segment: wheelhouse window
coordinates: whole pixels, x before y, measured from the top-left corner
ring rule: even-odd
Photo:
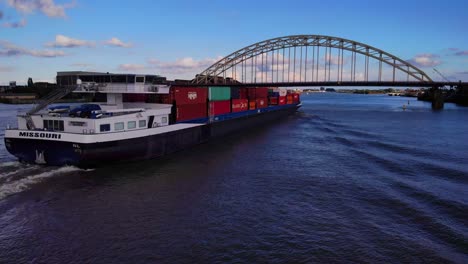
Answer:
[[[90,75],[82,75],[84,76],[79,76],[79,78],[80,78],[82,82],[94,82],[94,77]]]
[[[136,128],[136,121],[128,121],[127,126],[128,129],[132,129]]]
[[[139,120],[139,126],[140,128],[145,127],[146,127],[146,120]]]
[[[43,126],[45,130],[56,131],[64,131],[64,124],[63,120],[43,120]]]
[[[110,124],[101,124],[100,127],[100,132],[106,132],[111,130],[111,128]]]
[[[115,123],[114,126],[114,130],[117,131],[124,130],[124,122],[117,122],[119,123]]]
[[[145,81],[145,77],[143,76],[138,76],[135,78],[135,82],[138,83],[144,83]]]
[[[152,84],[154,80],[154,76],[148,75],[146,76],[145,77],[145,83],[150,84]]]
[[[125,75],[112,75],[111,78],[111,82],[114,83],[126,83],[127,76]]]

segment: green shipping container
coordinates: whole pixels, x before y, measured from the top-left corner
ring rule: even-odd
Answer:
[[[209,100],[212,101],[217,101],[230,100],[231,98],[231,94],[230,87],[221,87],[211,86],[213,87],[209,87]]]

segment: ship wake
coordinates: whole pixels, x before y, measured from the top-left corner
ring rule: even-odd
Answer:
[[[5,197],[31,189],[35,185],[49,178],[67,175],[73,172],[82,171],[82,169],[72,166],[54,167],[45,167],[34,165],[22,164],[18,162],[9,162],[5,163],[0,163],[0,200],[4,199]]]

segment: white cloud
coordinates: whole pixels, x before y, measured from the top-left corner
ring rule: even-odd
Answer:
[[[156,74],[160,74],[169,78],[178,79],[191,79],[195,77],[195,75],[200,73],[223,57],[213,58],[207,58],[199,60],[194,59],[190,57],[186,57],[184,58],[177,59],[174,61],[163,61],[156,59],[150,59],[147,61],[149,68],[153,69]]]
[[[95,46],[94,42],[76,39],[74,39],[60,34],[55,36],[55,42],[47,43],[46,46],[51,47],[68,48],[81,47],[85,46],[86,47],[93,47]]]
[[[132,47],[132,44],[130,43],[125,43],[120,40],[120,39],[114,37],[109,40],[105,41],[104,43],[109,46],[113,46],[127,48]]]
[[[7,0],[8,5],[14,8],[19,12],[28,14],[33,12],[38,11],[44,14],[49,17],[66,17],[65,9],[74,7],[75,3],[74,1],[70,3],[66,4],[58,5],[54,3],[54,0]]]
[[[63,51],[49,50],[36,50],[28,49],[18,46],[15,45],[9,42],[0,40],[0,56],[5,56],[9,57],[18,56],[25,56],[25,55],[37,57],[44,57],[48,58],[55,57],[65,56],[65,53]]]
[[[118,70],[123,71],[139,71],[143,70],[147,68],[145,65],[139,64],[121,64],[118,66]]]
[[[420,54],[407,61],[417,67],[434,67],[441,64],[441,62],[442,61],[438,60],[439,56],[434,54]]]
[[[206,67],[210,66],[220,59],[221,58],[208,58],[197,61],[190,57],[184,57],[186,58],[176,59],[176,60],[172,62],[162,61],[155,59],[149,59],[148,62],[156,67],[168,68],[173,69],[194,69],[202,67]]]
[[[213,64],[217,61],[223,57],[213,58],[207,58],[199,60],[196,60],[190,57],[186,57],[184,58],[177,59],[174,61],[162,61],[155,59],[149,59],[148,62],[150,64],[154,67],[164,71],[165,72],[177,74],[180,73],[186,73],[184,74],[190,73],[194,76]]]
[[[163,75],[169,78],[194,78],[196,74],[200,73],[206,68],[221,58],[221,57],[215,59],[209,58],[198,60],[188,57],[186,58],[177,59],[174,61],[163,61],[156,59],[149,59],[146,64],[133,64],[131,63],[118,65],[117,70],[121,71],[130,72],[146,72],[154,74],[158,74]]]
[[[25,19],[23,19],[18,22],[6,22],[2,24],[3,27],[10,28],[20,28],[26,26],[27,22]]]

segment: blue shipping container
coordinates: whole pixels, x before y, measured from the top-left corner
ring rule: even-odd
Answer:
[[[240,99],[240,97],[239,88],[237,87],[231,87],[231,98],[234,99]]]

